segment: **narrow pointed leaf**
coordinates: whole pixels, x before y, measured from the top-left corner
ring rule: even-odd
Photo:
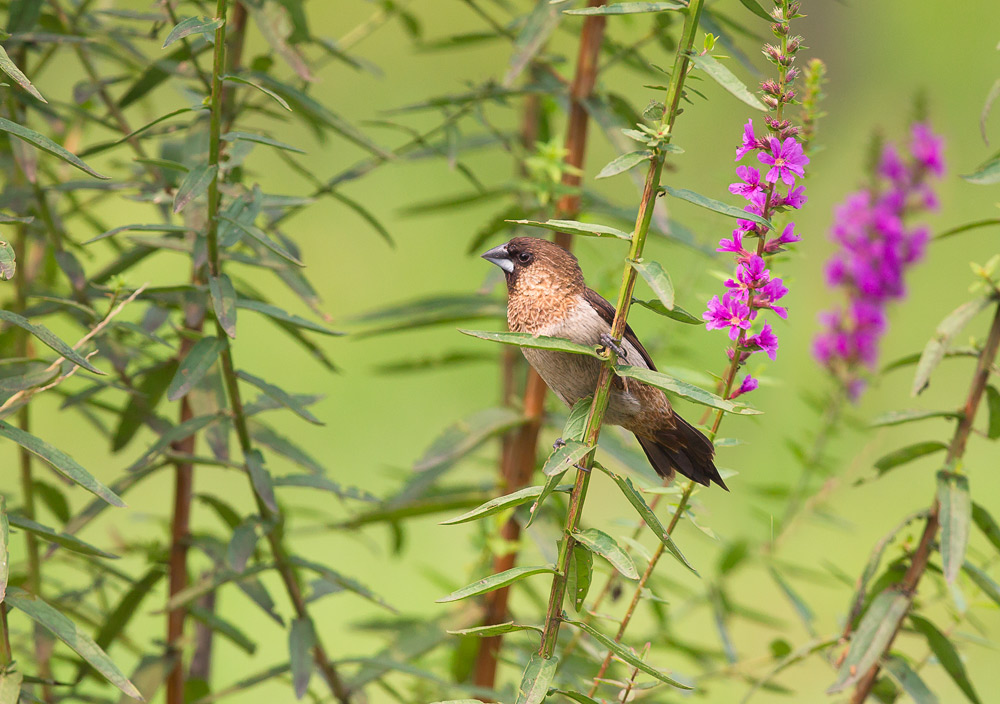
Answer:
[[[982,704],[968,676],[960,655],[948,637],[944,634],[930,621],[916,614],[910,614],[909,618],[915,629],[925,637],[930,648],[940,664],[959,688],[973,704]]]
[[[596,447],[576,440],[570,440],[550,455],[543,466],[543,473],[547,476],[561,475],[592,452]]]
[[[182,233],[191,231],[191,227],[182,225],[163,223],[158,223],[154,224],[131,224],[117,227],[106,231],[82,243],[86,245],[110,237],[125,231]]]
[[[564,618],[564,622],[568,623],[587,633],[603,646],[628,664],[653,677],[660,681],[683,690],[693,690],[691,686],[676,681],[639,658],[627,648],[584,622]]]
[[[928,411],[916,409],[912,410],[906,410],[892,411],[881,414],[873,419],[870,424],[871,427],[884,427],[898,425],[931,418],[943,418],[956,419],[960,417],[960,414],[954,411]]]
[[[312,623],[308,618],[298,618],[292,621],[289,637],[289,645],[290,661],[294,691],[297,699],[302,699],[307,691],[313,668],[313,662],[311,651],[315,643],[315,635]]]
[[[624,365],[616,365],[616,372],[619,376],[631,378],[675,394],[692,402],[740,415],[750,415],[761,414],[760,410],[722,398],[691,384],[682,381],[664,373],[643,368]]]
[[[255,492],[264,504],[273,512],[278,512],[271,475],[266,468],[263,456],[259,450],[253,449],[246,456],[246,465]]]
[[[729,68],[710,55],[692,54],[689,58],[696,67],[704,71],[723,88],[741,101],[753,108],[763,111],[769,110]]]
[[[293,110],[285,99],[273,91],[252,81],[242,77],[233,75],[225,75],[221,77],[225,81],[246,85],[254,88],[263,93],[279,104],[281,107],[290,112]]]
[[[0,672],[0,704],[18,704],[20,696],[23,677],[23,673],[12,671],[7,672]]]
[[[529,662],[524,671],[518,690],[515,704],[539,704],[547,697],[549,686],[555,675],[558,663],[558,657],[544,658],[537,653],[532,653]]]
[[[775,567],[772,565],[768,567],[769,573],[791,604],[802,621],[806,629],[811,636],[815,636],[813,625],[815,616],[812,610],[801,596],[793,589],[791,585]]]
[[[441,521],[439,525],[454,525],[480,519],[529,502],[538,497],[543,492],[544,486],[531,486],[503,496],[492,499],[466,513],[451,519]],[[567,486],[560,489],[567,490]]]
[[[976,525],[979,529],[998,552],[1000,552],[1000,525],[997,524],[988,511],[981,505],[977,503],[973,503],[972,512],[972,518]]]
[[[930,690],[917,673],[902,657],[891,655],[883,662],[883,668],[907,695],[917,704],[938,704],[939,700]]]
[[[4,310],[0,310],[0,319],[13,324],[27,331],[47,346],[65,358],[95,374],[104,375],[105,373],[91,364],[88,360],[59,338],[46,327],[40,324],[32,324],[26,317]]]
[[[910,598],[900,591],[889,589],[875,597],[851,638],[849,652],[841,665],[836,682],[827,690],[827,694],[834,694],[851,686],[867,674],[868,670],[879,661],[902,620],[905,616],[910,604]]]
[[[631,235],[619,229],[601,225],[568,220],[549,220],[544,222],[528,220],[508,220],[509,223],[533,226],[555,231],[595,237],[610,237],[631,241]]]
[[[899,449],[885,455],[875,462],[875,466],[879,471],[880,475],[896,467],[922,457],[947,449],[947,444],[937,441],[926,441],[913,444]]]
[[[214,34],[214,31],[223,24],[222,18],[196,17],[191,17],[183,20],[176,25],[170,32],[162,45],[161,49],[165,49],[173,43],[185,37],[195,34],[202,34],[207,35]]]
[[[227,275],[223,274],[219,276],[209,276],[209,286],[213,309],[218,320],[223,329],[229,337],[235,339],[236,334],[237,311],[235,290],[231,281]]]
[[[0,69],[34,97],[44,103],[48,103],[27,77],[15,64],[11,59],[4,48],[0,45]]]
[[[568,592],[574,603],[575,610],[580,611],[584,606],[586,598],[593,580],[593,554],[586,546],[574,545],[573,549],[569,579]]]
[[[513,53],[510,60],[508,70],[504,77],[503,86],[507,87],[512,86],[514,82],[521,74],[526,66],[532,61],[543,48],[551,35],[558,25],[562,15],[557,8],[545,0],[536,0],[533,10],[527,17],[519,31],[513,45]]]
[[[344,486],[324,476],[309,474],[304,475],[287,475],[274,478],[273,483],[275,487],[299,487],[316,489],[330,492],[343,499],[352,499],[372,503],[379,503],[380,499],[368,491],[352,486]]]
[[[652,13],[677,10],[683,10],[688,7],[686,3],[674,1],[663,1],[659,2],[629,2],[567,10],[562,11],[566,15],[620,15],[646,13]]]
[[[99,672],[122,692],[135,699],[142,700],[141,694],[98,645],[65,616],[40,599],[33,597],[20,589],[12,590],[7,594],[7,604],[27,614],[30,618],[44,627],[63,642]]]
[[[475,627],[457,630],[449,630],[448,633],[455,635],[483,637],[489,637],[506,633],[519,631],[532,630],[542,634],[543,629],[537,626],[522,624],[517,624],[512,621],[505,623]]]
[[[188,393],[205,375],[216,361],[224,347],[225,342],[213,336],[199,339],[185,357],[178,368],[168,388],[167,395],[169,400],[176,401]]]
[[[1000,154],[984,162],[977,170],[970,174],[960,175],[964,180],[977,185],[989,185],[1000,182]]]
[[[8,516],[9,525],[34,534],[42,539],[59,545],[77,553],[97,556],[110,559],[117,559],[118,556],[104,551],[69,534],[59,532],[47,526],[38,523],[17,514],[12,514]]]
[[[599,179],[606,178],[623,173],[641,163],[645,162],[654,157],[654,153],[649,149],[629,152],[621,155],[605,165],[595,178]]]
[[[628,579],[637,580],[639,575],[633,560],[618,544],[611,536],[597,529],[590,528],[580,531],[574,531],[573,536],[576,541],[592,552],[604,558],[621,574]]]
[[[295,565],[315,572],[325,580],[340,588],[354,593],[392,612],[396,612],[395,608],[384,599],[369,588],[352,578],[341,574],[321,564],[293,555],[289,560]]]
[[[221,136],[221,140],[230,142],[239,141],[246,141],[275,147],[276,148],[296,153],[305,154],[305,150],[301,149],[267,136],[239,131],[230,131]]]
[[[633,299],[633,304],[638,304],[647,309],[682,323],[694,325],[700,325],[704,323],[702,319],[695,316],[679,306],[675,304],[673,309],[668,309],[658,300],[645,301],[637,299]]]
[[[316,425],[325,425],[317,418],[297,399],[280,388],[240,369],[237,373],[237,377],[253,386],[275,401],[288,408],[307,421]]]
[[[638,272],[647,283],[667,310],[673,310],[675,298],[673,285],[668,273],[664,270],[660,264],[654,261],[629,261],[630,265]]]
[[[285,323],[292,326],[331,336],[339,336],[345,334],[330,329],[322,325],[285,311],[271,304],[252,299],[237,298],[237,307],[252,310],[267,316],[280,323]]]
[[[968,562],[964,562],[963,569],[975,584],[995,603],[1000,607],[1000,586],[982,570]]]
[[[187,611],[190,616],[200,623],[205,625],[212,631],[228,640],[248,654],[254,654],[258,645],[233,623],[224,619],[212,610],[202,608],[196,605],[188,605]]]
[[[207,190],[209,185],[216,176],[218,169],[217,165],[203,164],[191,169],[185,176],[178,188],[173,203],[173,213],[180,213],[187,204]]]
[[[554,689],[550,689],[550,694],[559,694],[566,698],[579,704],[601,704],[603,703],[586,695],[578,692],[552,688]]]
[[[112,505],[123,508],[126,504],[110,489],[99,481],[70,456],[35,436],[5,422],[0,421],[0,435],[13,441],[47,462],[57,471],[74,483],[79,485]]]
[[[953,584],[964,562],[966,549],[968,543],[972,513],[972,509],[967,476],[944,471],[938,472],[938,500],[940,504],[940,517],[942,530],[941,541],[942,567],[947,581]]]
[[[510,409],[504,408],[493,408],[478,412],[448,428],[431,445],[421,458],[414,464],[414,470],[420,472],[428,470],[459,459],[478,447],[485,440],[523,423],[525,419]]]
[[[258,540],[257,519],[247,519],[234,529],[231,538],[227,547],[226,560],[230,567],[237,572],[243,572],[249,559],[254,551]]]
[[[988,427],[987,434],[988,438],[994,440],[1000,438],[1000,393],[994,385],[988,385],[985,390],[988,409]]]
[[[732,218],[749,220],[761,225],[770,230],[774,227],[768,220],[737,207],[702,195],[686,189],[679,189],[664,185],[664,188],[669,195]]]
[[[962,304],[938,324],[933,337],[926,344],[919,360],[911,390],[911,395],[915,396],[922,392],[929,384],[930,376],[936,367],[944,357],[947,349],[955,337],[976,315],[991,303],[992,299],[987,295]]]
[[[522,566],[513,568],[477,581],[435,601],[439,603],[446,603],[463,599],[496,590],[533,575],[544,573],[555,574],[555,569],[549,566]]]
[[[560,489],[559,484],[565,474],[555,474],[548,477],[538,497],[530,508],[528,520],[525,525],[525,528],[529,527],[539,514],[539,510],[549,496],[555,491]]]
[[[459,329],[461,333],[481,339],[517,346],[587,355],[603,360],[596,348],[572,342],[566,339],[543,336],[535,336],[528,333],[496,332]]]
[[[758,0],[740,0],[741,4],[743,5],[754,14],[766,21],[770,23],[774,21],[772,17],[767,13],[759,3]]]
[[[60,145],[48,138],[32,130],[4,118],[0,118],[0,131],[7,132],[32,145],[61,159],[96,178],[106,180],[110,178],[103,175],[94,170],[79,158]]]
[[[274,241],[262,230],[251,223],[244,222],[227,216],[228,215],[222,214],[219,219],[233,225],[243,233],[255,240],[280,257],[298,266],[302,267],[306,266],[303,262]]]

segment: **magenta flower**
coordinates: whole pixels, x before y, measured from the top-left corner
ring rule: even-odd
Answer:
[[[786,196],[780,198],[780,202],[774,204],[779,207],[786,207],[794,209],[801,209],[807,200],[807,198],[804,194],[804,186],[800,186],[794,189],[790,188]]]
[[[750,308],[738,298],[726,293],[721,300],[716,295],[709,301],[707,310],[702,316],[706,322],[706,326],[708,330],[729,328],[729,335],[732,340],[738,339],[741,330],[747,330],[750,326]]]
[[[778,347],[778,339],[769,324],[765,322],[760,332],[754,335],[747,336],[744,341],[744,346],[752,350],[764,351],[772,361],[776,359]]]
[[[761,163],[772,166],[764,179],[769,183],[775,183],[780,179],[785,185],[790,186],[794,185],[796,176],[804,177],[804,166],[809,163],[809,158],[804,155],[801,145],[792,137],[788,137],[781,142],[773,137],[768,139],[769,151],[761,151],[758,155],[758,159]]]
[[[724,238],[719,241],[719,246],[716,251],[722,253],[729,252],[738,254],[742,259],[751,255],[743,247],[743,231],[738,229],[734,230],[730,238]]]
[[[729,191],[735,195],[740,195],[749,198],[751,194],[760,189],[760,175],[757,169],[745,165],[737,167],[737,175],[741,179],[742,183],[734,183],[729,186]]]
[[[737,389],[730,394],[729,398],[732,399],[736,398],[746,393],[756,390],[758,387],[758,381],[748,374],[743,379],[738,389]]]
[[[916,161],[928,169],[934,175],[940,177],[944,174],[943,146],[943,139],[932,132],[929,126],[923,123],[916,123],[912,129],[912,147],[913,155]]]
[[[754,134],[752,119],[749,119],[745,126],[741,145],[737,149],[735,161],[739,161],[748,153],[759,148],[758,141]]]
[[[771,254],[783,251],[783,245],[792,244],[802,239],[794,233],[794,223],[789,223],[784,229],[780,236],[767,242],[764,249],[766,254]]]

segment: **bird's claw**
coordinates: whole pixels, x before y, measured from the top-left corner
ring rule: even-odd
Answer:
[[[608,333],[602,333],[600,337],[600,341],[603,346],[615,352],[616,356],[622,359],[627,358],[627,352],[624,348],[624,346],[620,344]]]
[[[561,449],[561,448],[566,446],[566,442],[560,437],[554,441],[552,446],[554,451]]]

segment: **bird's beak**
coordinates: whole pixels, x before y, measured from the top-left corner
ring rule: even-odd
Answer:
[[[514,269],[514,265],[508,253],[506,244],[495,247],[480,256],[484,259],[495,264],[508,273],[513,273]]]

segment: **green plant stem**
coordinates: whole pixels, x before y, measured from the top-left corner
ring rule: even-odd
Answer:
[[[945,466],[953,466],[963,457],[983,394],[988,383],[992,365],[1000,348],[1000,303],[995,310],[988,336],[978,360],[962,414],[946,454]],[[906,615],[910,612],[919,583],[927,568],[930,556],[934,549],[935,538],[940,527],[940,503],[935,496],[920,541],[910,560],[910,564],[899,587],[902,592],[908,596],[907,608],[883,650],[883,656],[889,653]],[[862,704],[869,696],[876,682],[880,669],[881,657],[859,681],[851,697],[851,704]]]
[[[573,533],[579,525],[589,483],[592,456],[588,456],[579,470],[571,493],[567,518],[549,598],[544,630],[539,651],[540,656],[547,659],[552,657],[557,642],[574,540]],[[614,339],[621,339],[624,332],[636,279],[636,272],[630,263],[641,259],[659,188],[663,164],[663,153],[658,151],[650,160],[634,231],[618,297],[611,335]],[[683,86],[704,0],[694,0],[685,12],[685,18],[660,126],[669,141],[672,134]],[[596,445],[608,403],[613,375],[614,353],[609,350],[607,363],[602,367],[589,414],[584,438],[587,445]]]

